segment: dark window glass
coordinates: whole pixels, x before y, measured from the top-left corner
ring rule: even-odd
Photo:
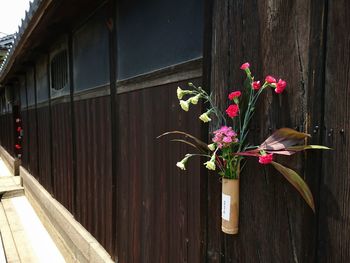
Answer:
[[[36,84],[37,94],[37,101],[38,103],[47,101],[49,97],[48,81],[47,66],[47,57],[43,55],[38,61],[36,65],[36,78],[37,86]]]
[[[27,107],[26,91],[25,86],[25,81],[24,77],[20,79],[20,93],[21,109],[23,109]]]
[[[31,68],[27,71],[26,78],[27,90],[28,102],[28,106],[32,106],[35,105],[35,95],[34,78],[34,70],[35,69]]]
[[[68,54],[67,49],[61,49],[63,50],[56,51],[52,57],[51,56],[50,65],[50,77],[51,95],[53,98],[69,94],[69,87],[68,64]]]
[[[56,90],[56,91],[64,89],[68,83],[67,56],[67,52],[68,51],[64,50],[56,54],[56,55],[51,61],[51,85],[52,89]]]
[[[74,34],[73,41],[73,56],[74,66],[73,70],[74,78],[74,89],[77,91],[84,90],[109,83],[109,61],[108,30],[106,24],[106,16],[105,18],[106,9],[101,9],[85,24]]]
[[[118,2],[118,17],[117,28],[118,50],[118,79],[124,79],[161,68],[197,58],[202,56],[203,7],[202,0],[151,0],[147,1],[139,0],[123,0]]]

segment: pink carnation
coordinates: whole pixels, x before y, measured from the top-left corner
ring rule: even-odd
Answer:
[[[250,66],[251,65],[247,62],[243,64],[242,64],[240,68],[241,70],[245,70],[249,68]]]
[[[280,80],[276,83],[276,87],[275,92],[278,93],[282,93],[285,88],[287,84],[286,81],[285,81],[281,79],[278,79]]]
[[[226,113],[227,113],[229,117],[233,118],[237,116],[238,116],[239,109],[238,105],[234,104],[235,105],[231,105],[226,109]]]
[[[273,154],[267,154],[259,156],[259,163],[263,164],[267,165],[265,164],[270,164],[273,160]]]
[[[259,90],[261,86],[260,81],[253,81],[252,84],[252,88],[255,90]]]
[[[228,97],[230,100],[234,100],[233,99],[241,96],[241,92],[239,91],[233,91],[235,92],[231,92]]]
[[[271,83],[276,83],[276,79],[273,77],[269,75],[267,77],[266,75],[265,81],[268,83],[273,84]]]
[[[231,143],[238,142],[238,139],[236,138],[237,134],[236,133],[231,127],[223,126],[221,128],[213,132],[214,133],[214,137],[212,140],[215,144],[216,142],[219,148],[220,148],[229,146]]]

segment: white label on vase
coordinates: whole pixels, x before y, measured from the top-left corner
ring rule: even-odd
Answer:
[[[222,219],[227,220],[225,221],[229,221],[230,217],[230,208],[231,198],[230,196],[223,193],[222,194]]]

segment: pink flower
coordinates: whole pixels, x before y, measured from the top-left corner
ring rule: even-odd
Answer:
[[[276,83],[276,79],[273,77],[269,75],[267,77],[266,75],[265,81],[268,83],[273,84],[271,83]]]
[[[243,64],[242,64],[240,68],[241,70],[245,70],[249,68],[250,66],[251,65],[247,62]]]
[[[252,88],[255,90],[259,90],[261,86],[260,81],[253,81],[252,84]]]
[[[231,127],[223,126],[221,128],[213,132],[215,136],[214,137],[212,140],[215,144],[216,143],[219,148],[226,147],[228,147],[231,143],[236,142],[238,142],[238,139],[236,138],[237,134]]]
[[[276,83],[276,87],[275,92],[278,93],[282,93],[285,88],[287,84],[286,81],[285,81],[281,79],[278,79],[280,80]]]
[[[263,164],[267,165],[265,164],[270,164],[273,160],[273,154],[267,154],[259,156],[259,163]]]
[[[226,113],[227,113],[229,117],[233,118],[237,116],[238,116],[239,109],[238,105],[234,104],[235,105],[231,105],[226,109]]]
[[[230,100],[234,100],[233,99],[241,96],[241,92],[239,91],[233,91],[235,92],[231,92],[228,97]]]
[[[225,143],[231,143],[232,142],[232,138],[230,137],[224,137],[222,141]]]

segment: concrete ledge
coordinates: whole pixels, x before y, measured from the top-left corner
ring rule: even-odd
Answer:
[[[55,242],[67,262],[92,262],[96,263],[103,262],[113,262],[110,256],[98,242],[80,223],[76,221],[71,213],[49,194],[29,172],[20,165],[20,176],[22,177],[25,194],[44,225]]]
[[[0,148],[0,156],[3,160],[5,164],[12,174],[13,175],[19,175],[19,172],[20,160],[11,156],[1,145]]]

